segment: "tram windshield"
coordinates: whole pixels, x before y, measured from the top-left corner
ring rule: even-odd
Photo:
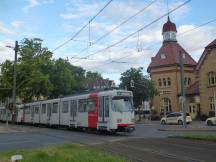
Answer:
[[[132,102],[132,98],[130,97],[124,97],[120,96],[122,97],[117,96],[119,97],[114,97],[112,100],[112,105],[113,111],[118,112],[132,111],[133,109]]]

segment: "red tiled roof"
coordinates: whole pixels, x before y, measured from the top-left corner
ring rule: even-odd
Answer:
[[[176,27],[176,25],[172,22],[170,20],[168,16],[168,21],[163,25],[163,29],[162,32],[173,31],[177,32]]]
[[[150,65],[149,64],[147,71],[148,69],[148,73],[149,72],[151,68],[155,68],[164,66],[168,66],[176,64],[178,65],[179,63],[179,52],[180,50],[185,54],[184,65],[196,66],[196,62],[181,46],[176,42],[165,42],[159,50],[155,57],[152,57],[152,59]],[[163,54],[165,55],[165,59],[163,59],[161,58],[161,54]]]
[[[205,49],[202,54],[197,64],[196,70],[198,71],[200,68],[208,53],[208,51],[214,48],[216,48],[216,39],[214,40],[205,47]]]
[[[197,81],[189,87],[186,91],[186,95],[194,95],[199,94],[199,82]]]

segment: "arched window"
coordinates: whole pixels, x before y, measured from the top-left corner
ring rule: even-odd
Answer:
[[[171,86],[171,80],[168,76],[167,81],[167,85],[170,86]]]
[[[161,79],[158,79],[158,85],[161,86],[162,86],[162,82]]]
[[[216,85],[216,73],[214,72],[209,72],[208,75],[208,81],[209,85]]]
[[[167,86],[166,81],[165,77],[164,79],[163,77],[163,86],[167,87],[165,86]]]
[[[185,77],[184,80],[184,86],[187,86],[187,77]]]
[[[162,98],[160,102],[160,109],[161,113],[167,112],[171,112],[172,111],[171,106],[171,100],[170,99],[165,97],[166,98]]]

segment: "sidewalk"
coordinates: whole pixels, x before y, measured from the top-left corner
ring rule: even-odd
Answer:
[[[0,123],[0,134],[5,133],[10,133],[25,132],[31,132],[38,131],[42,129],[46,129],[44,128],[40,127],[42,128],[32,126],[22,125],[8,124],[8,128],[6,125],[6,123]]]

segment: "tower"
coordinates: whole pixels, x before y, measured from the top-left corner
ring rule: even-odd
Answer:
[[[162,115],[167,112],[175,112],[180,111],[179,101],[180,89],[181,89],[180,84],[180,70],[179,51],[182,51],[184,59],[185,86],[186,89],[195,82],[195,77],[194,70],[196,66],[196,63],[192,57],[178,44],[176,36],[177,35],[177,31],[175,23],[171,22],[169,16],[168,17],[167,22],[163,26],[162,31],[163,41],[162,45],[159,50],[155,56],[151,58],[151,62],[147,70],[150,74],[152,80],[155,84],[157,91],[158,89],[159,95],[153,97],[153,105],[158,115]]]

